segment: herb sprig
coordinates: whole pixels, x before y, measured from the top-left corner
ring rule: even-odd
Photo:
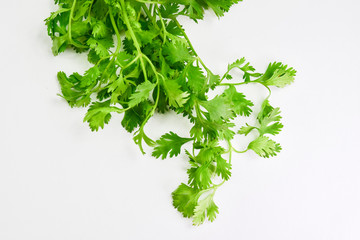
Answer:
[[[281,63],[271,63],[263,74],[258,72],[243,58],[231,63],[223,76],[213,73],[204,63],[196,52],[182,26],[177,20],[179,16],[187,16],[196,22],[203,19],[205,10],[210,8],[219,18],[240,0],[157,0],[54,0],[60,8],[45,20],[49,35],[53,41],[52,51],[55,56],[69,48],[79,53],[87,53],[89,62],[94,65],[82,74],[76,72],[70,75],[60,71],[57,76],[61,87],[61,96],[73,107],[88,107],[88,111],[84,119],[89,125],[92,131],[97,131],[110,121],[112,114],[123,114],[122,126],[128,131],[134,133],[134,140],[142,152],[144,143],[154,149],[152,156],[163,159],[179,155],[185,143],[192,143],[192,148],[185,151],[189,160],[188,183],[182,183],[172,194],[174,207],[185,217],[193,218],[193,225],[201,225],[206,219],[213,221],[218,213],[218,208],[213,199],[217,189],[231,177],[231,164],[233,152],[242,153],[252,150],[261,157],[277,156],[281,149],[280,144],[270,139],[269,135],[277,135],[282,129],[280,110],[270,105],[271,86],[281,88],[293,82],[296,71]],[[156,112],[163,113],[172,111],[187,118],[193,126],[188,136],[180,136],[173,132],[166,133],[158,140],[151,139],[146,133],[146,123]],[[262,104],[261,109],[257,116],[257,122],[254,126],[247,124],[236,131],[236,117],[249,117],[252,112],[253,103],[237,90],[236,85],[257,83],[268,89],[269,94]],[[235,135],[240,134],[246,135],[255,130],[259,135],[243,150],[239,150],[231,144]],[[243,79],[234,81],[231,74],[234,69],[239,69],[243,74]],[[210,99],[209,93],[216,88],[221,88],[223,92]]]

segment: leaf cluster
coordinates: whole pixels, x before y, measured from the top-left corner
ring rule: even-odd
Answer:
[[[109,123],[113,114],[121,114],[123,118],[121,124],[129,132],[133,133],[134,141],[144,154],[144,144],[154,148],[152,156],[163,159],[179,155],[185,144],[189,144],[190,150],[185,151],[189,159],[188,180],[187,184],[183,183],[172,193],[174,207],[185,217],[191,217],[195,225],[202,224],[206,219],[213,221],[219,211],[213,199],[216,190],[231,177],[231,152],[239,152],[230,143],[236,134],[247,134],[254,130],[258,130],[259,136],[249,144],[247,150],[252,150],[262,157],[275,156],[281,149],[280,145],[266,136],[278,134],[282,127],[279,109],[271,107],[267,97],[257,117],[258,126],[247,125],[236,131],[236,118],[251,116],[253,104],[236,86],[244,84],[257,83],[269,88],[270,86],[283,87],[292,83],[296,72],[281,63],[271,63],[263,75],[242,58],[229,65],[226,73],[222,76],[215,74],[208,68],[197,54],[183,28],[176,18],[186,16],[196,21],[203,19],[206,8],[212,10],[219,18],[240,0],[165,0],[161,1],[133,0],[54,0],[59,8],[45,20],[48,32],[53,42],[52,51],[55,56],[70,48],[79,53],[87,54],[91,67],[83,73],[71,73],[59,72],[57,76],[61,89],[61,95],[71,107],[88,107],[84,121],[88,123],[92,131],[97,131]],[[158,140],[151,139],[146,133],[146,124],[155,113],[163,114],[169,111],[173,111],[189,120],[192,126],[188,136],[179,136],[173,132],[166,133]],[[233,78],[230,74],[235,68],[243,72],[243,81],[230,82]],[[222,88],[221,93],[212,98],[209,93],[216,88]],[[227,150],[222,144],[227,143]]]

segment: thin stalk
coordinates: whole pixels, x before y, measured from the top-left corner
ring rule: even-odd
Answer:
[[[143,72],[145,80],[145,81],[149,81],[148,80],[146,72],[146,68],[143,59],[143,54],[134,32],[131,26],[126,10],[126,6],[124,0],[120,0],[120,2],[123,14],[123,18],[132,39],[135,47],[137,51],[140,56],[140,62]]]
[[[121,38],[118,28],[116,24],[112,13],[112,9],[110,8],[109,14],[111,22],[115,32],[117,39],[117,47],[114,54],[112,55],[115,55],[116,58],[116,55],[120,52],[121,46]]]
[[[68,32],[69,40],[72,41],[72,20],[76,4],[77,0],[74,0],[73,3],[72,7],[71,8],[69,19],[68,28]]]
[[[76,5],[77,0],[74,0],[73,4],[71,8],[69,19],[68,28],[68,34],[69,42],[74,46],[78,48],[88,48],[88,47],[81,44],[76,43],[72,38],[72,24],[73,16]]]

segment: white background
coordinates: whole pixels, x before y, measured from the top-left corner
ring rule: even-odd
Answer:
[[[284,148],[277,158],[263,159],[249,153],[234,156],[232,179],[218,190],[215,199],[221,210],[215,222],[193,227],[190,220],[184,218],[172,207],[170,193],[182,182],[187,180],[185,169],[188,165],[184,156],[164,161],[141,155],[131,138],[121,127],[121,116],[115,116],[104,130],[93,134],[82,120],[85,109],[72,109],[57,95],[59,88],[56,78],[56,71],[83,71],[89,66],[86,57],[70,52],[53,57],[51,53],[51,41],[47,36],[43,21],[54,8],[51,0],[24,1],[2,1],[0,10],[1,50],[0,187],[0,240],[26,240],[159,239],[233,239],[256,240],[360,240],[360,159],[359,155],[360,83],[360,2],[355,0],[247,0],[236,6],[220,21],[211,14],[207,14],[205,20],[197,24],[185,19],[181,19],[198,53],[215,72],[223,73],[228,63],[244,55],[261,72],[270,61],[282,61],[296,68],[298,72],[295,84],[284,89],[274,89],[271,103],[282,108],[284,131],[276,138]],[[184,135],[190,126],[187,121],[171,114],[156,117],[149,124],[148,131],[150,136],[157,138],[169,129]],[[249,91],[252,98],[264,99],[266,92],[254,85]]]

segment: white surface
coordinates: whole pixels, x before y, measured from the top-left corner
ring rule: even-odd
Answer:
[[[227,63],[245,55],[258,70],[263,70],[270,61],[282,61],[296,68],[298,72],[295,84],[284,89],[274,90],[271,102],[282,109],[285,128],[277,139],[284,149],[278,157],[270,159],[260,159],[253,154],[235,155],[233,162],[233,177],[216,194],[216,202],[220,208],[220,213],[215,223],[206,223],[200,227],[194,227],[172,207],[170,194],[186,177],[185,169],[187,165],[185,157],[163,161],[142,155],[120,124],[121,116],[115,117],[105,129],[93,134],[82,120],[85,111],[81,109],[70,109],[66,103],[55,95],[60,91],[55,77],[58,70],[81,71],[86,69],[85,57],[69,52],[56,58],[51,55],[51,44],[42,21],[53,7],[51,0],[31,1],[3,1],[0,11],[1,74],[0,163],[0,240],[55,240],[170,239],[317,240],[360,240],[360,159],[359,155],[360,83],[359,71],[360,63],[360,2],[353,0],[336,1],[328,0],[247,0],[236,6],[220,21],[210,14],[197,25],[188,20],[183,22],[195,47],[207,64],[220,74],[225,70]],[[158,117],[150,123],[151,135],[157,137],[168,129],[187,128],[189,124],[173,115]]]

